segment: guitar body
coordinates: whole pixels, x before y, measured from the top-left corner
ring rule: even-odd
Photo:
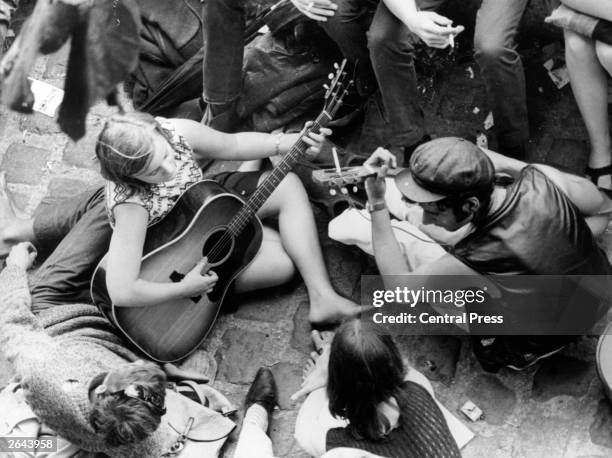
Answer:
[[[161,362],[170,362],[182,359],[197,349],[206,337],[215,321],[229,287],[236,278],[254,259],[261,245],[263,229],[256,213],[310,145],[301,137],[266,176],[246,202],[210,179],[195,184],[186,190],[163,220],[147,230],[140,273],[140,279],[157,283],[178,282],[204,257],[208,257],[208,265],[219,277],[214,289],[208,294],[145,307],[118,307],[110,300],[106,285],[106,257],[98,264],[92,280],[91,289],[92,299],[104,315],[121,330],[130,341],[151,359]],[[303,135],[307,136],[312,132],[317,133],[334,117],[353,82],[344,83],[346,59],[339,65],[335,64],[336,72],[326,89],[324,108],[315,121],[308,126]]]
[[[91,291],[92,299],[104,315],[122,331],[124,335],[146,355],[159,362],[170,362],[182,359],[197,349],[206,337],[215,321],[229,287],[236,278],[252,261],[260,248],[262,239],[262,224],[255,216],[237,236],[232,236],[225,228],[243,206],[245,202],[212,180],[206,180],[195,184],[186,190],[163,220],[148,229],[144,247],[140,278],[152,282],[177,282],[205,256],[209,257],[209,263],[219,278],[212,292],[198,297],[175,300],[169,303],[144,307],[119,307],[113,304],[109,297],[106,286],[106,255],[97,267],[92,280]]]

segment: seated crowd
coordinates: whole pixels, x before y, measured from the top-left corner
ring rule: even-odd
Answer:
[[[460,457],[460,447],[427,378],[409,365],[394,340],[372,324],[370,304],[357,304],[337,293],[330,281],[307,192],[285,161],[296,142],[316,156],[332,130],[307,123],[301,133],[227,132],[240,93],[245,2],[241,0],[203,0],[205,116],[201,123],[185,119],[167,119],[136,111],[109,116],[98,136],[95,152],[105,186],[41,208],[33,217],[25,217],[15,205],[0,175],[0,252],[7,264],[0,274],[0,348],[17,377],[0,392],[0,436],[56,438],[58,457],[93,455],[115,457],[218,456],[235,423],[227,417],[235,410],[228,399],[204,382],[202,375],[157,362],[123,330],[125,310],[142,310],[142,317],[162,306],[171,316],[173,303],[197,303],[207,297],[219,308],[224,296],[281,285],[299,273],[309,294],[309,322],[313,327],[339,325],[331,337],[312,331],[314,350],[305,370],[303,384],[292,400],[304,399],[295,424],[295,438],[305,453],[319,457]],[[586,178],[551,166],[524,162],[528,132],[524,74],[514,39],[528,0],[483,0],[476,19],[475,52],[495,119],[498,153],[452,135],[431,139],[418,98],[414,61],[417,42],[436,48],[450,47],[463,28],[437,12],[444,0],[290,0],[302,14],[318,22],[356,68],[356,92],[365,97],[380,89],[384,114],[392,128],[385,148],[377,148],[364,163],[374,171],[365,181],[370,246],[386,289],[444,289],[450,275],[455,289],[486,288],[491,300],[466,307],[469,313],[504,316],[504,326],[470,325],[460,327],[471,336],[473,352],[485,371],[522,370],[555,353],[593,328],[607,313],[612,299],[612,266],[597,241],[612,219],[612,164],[607,95],[612,66],[612,45],[565,27],[566,57],[573,91],[592,143]],[[176,209],[187,189],[201,189],[200,202],[234,202],[240,197],[256,223],[240,226],[230,217],[222,223],[233,237],[221,236],[204,258],[166,277],[149,275],[146,258],[156,253],[150,236],[163,221],[178,240],[192,229]],[[275,456],[268,433],[272,410],[278,405],[278,384],[269,368],[260,368],[247,394],[235,458]],[[612,1],[561,0],[568,10],[612,22]],[[90,296],[90,284],[102,265],[110,312],[97,308]],[[206,176],[199,165],[209,159],[241,161],[239,171]],[[393,219],[396,211],[422,235],[406,249]],[[259,170],[253,160],[283,156],[275,170]],[[455,307],[433,302],[426,305],[440,314],[456,313]],[[534,275],[564,279],[563,289],[543,280],[528,281]],[[29,277],[39,251],[48,255]],[[11,2],[2,2],[0,24]],[[242,231],[248,232],[255,244],[239,238]],[[244,251],[221,253],[228,244]],[[236,261],[239,267],[229,271],[226,263]],[[208,188],[196,187],[208,179]]]

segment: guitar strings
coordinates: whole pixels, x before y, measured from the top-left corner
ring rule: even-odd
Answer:
[[[234,217],[228,226],[229,230],[221,237],[211,249],[207,255],[208,259],[213,261],[230,246],[234,236],[239,234],[244,228],[255,212],[254,206],[260,206],[262,202],[259,202],[261,194],[256,191],[236,217]],[[296,143],[288,153],[284,156],[282,161],[270,174],[258,189],[264,189],[268,180],[278,178],[272,175],[277,171],[282,171],[282,165],[289,166],[288,162],[293,159],[296,155],[300,153],[299,148],[305,145],[304,141],[300,139],[301,144]],[[315,121],[311,129],[320,128],[320,123]],[[232,227],[237,234],[232,234]]]
[[[252,204],[255,203],[255,207],[260,207],[269,196],[265,198],[262,202],[258,202],[265,186],[268,181],[275,179],[274,175],[278,170],[283,171],[282,166],[289,166],[289,161],[295,159],[294,156],[301,153],[300,148],[304,146],[305,142],[301,138],[292,147],[261,185],[257,188],[255,192],[235,217],[230,222],[228,226],[238,226],[235,234],[231,234],[231,228],[221,237],[207,254],[209,261],[214,259],[227,249],[230,245],[235,235],[238,235],[244,228],[246,224],[252,218],[256,211]],[[331,120],[340,107],[342,99],[348,90],[344,90],[344,94],[338,99],[338,92],[335,93],[329,106],[326,106],[309,129],[308,133],[313,131],[322,127],[321,122],[325,114]],[[291,170],[290,166],[287,171]],[[278,182],[274,187],[278,186]]]

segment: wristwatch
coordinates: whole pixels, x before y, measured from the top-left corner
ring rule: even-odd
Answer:
[[[366,209],[371,213],[378,211],[385,210],[387,209],[385,201],[372,204],[369,200],[366,204]]]

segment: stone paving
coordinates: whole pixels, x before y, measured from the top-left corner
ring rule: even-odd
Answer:
[[[463,451],[465,458],[612,457],[612,405],[606,399],[595,369],[594,358],[596,337],[585,337],[556,356],[522,373],[503,370],[494,376],[484,372],[473,357],[468,339],[455,336],[404,336],[397,338],[402,350],[416,368],[424,372],[432,381],[440,401],[463,420],[457,409],[469,398],[485,412],[484,420],[467,424],[477,435]],[[215,379],[214,384],[239,405],[257,369],[261,365],[272,366],[280,387],[280,409],[274,412],[271,433],[277,455],[283,457],[304,457],[293,438],[293,427],[298,407],[290,402],[289,395],[298,388],[301,380],[301,369],[311,350],[307,318],[308,298],[303,284],[297,280],[281,288],[240,297],[238,306],[222,315],[204,346],[183,364],[210,374]],[[10,112],[0,106],[0,169],[7,171],[10,190],[26,213],[32,214],[41,202],[60,199],[101,183],[92,155],[95,136],[104,116],[114,110],[101,104],[95,107],[88,118],[87,137],[75,144],[61,134],[54,120],[40,114],[26,116]],[[587,148],[585,132],[569,88],[558,91],[548,85],[530,98],[534,139],[529,151],[530,159],[560,163],[576,170],[584,168]],[[474,63],[468,59],[446,70],[436,82],[425,101],[427,115],[434,134],[472,135],[483,130],[482,124],[487,113],[483,89]],[[355,250],[335,243],[326,238],[324,213],[315,206],[329,270],[335,286],[341,294],[358,299],[361,274],[373,272],[372,260]],[[40,60],[33,76],[60,87],[64,78],[66,51]],[[0,362],[0,386],[10,377],[11,371],[6,362]],[[219,164],[216,168],[231,168],[236,164]],[[230,442],[226,456],[230,456],[234,445]]]

